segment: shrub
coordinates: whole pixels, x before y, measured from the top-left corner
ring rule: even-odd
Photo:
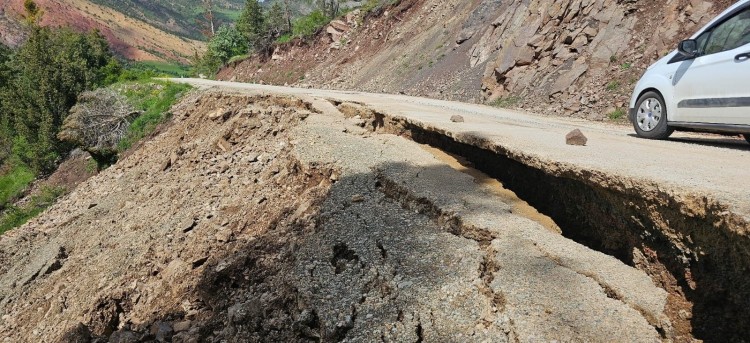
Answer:
[[[330,22],[330,18],[326,17],[321,11],[317,10],[305,16],[301,17],[294,22],[293,27],[292,33],[294,37],[298,37],[303,38],[311,37],[324,27]]]
[[[208,50],[213,56],[217,58],[223,63],[225,63],[234,56],[245,54],[248,50],[248,41],[242,33],[233,27],[229,26],[221,26],[208,43]]]
[[[86,92],[79,97],[78,102],[71,110],[70,114],[65,120],[58,138],[71,143],[90,153],[92,157],[100,167],[111,164],[115,161],[117,153],[117,145],[124,138],[131,123],[139,113],[127,100],[124,96],[120,95],[111,89],[99,89],[94,91]]]
[[[501,108],[509,108],[514,106],[518,104],[521,100],[519,97],[510,96],[508,97],[500,97],[489,103],[490,106]]]
[[[608,117],[613,120],[618,120],[625,117],[625,110],[622,108],[617,108],[612,112],[608,114]]]
[[[66,192],[64,188],[55,188],[45,187],[37,194],[32,196],[30,202],[25,205],[20,207],[10,206],[0,218],[0,234],[24,224],[29,220],[42,212],[54,203],[56,199]]]
[[[132,121],[125,136],[117,145],[119,152],[123,152],[130,148],[136,142],[152,133],[156,128],[160,124],[170,117],[168,111],[175,102],[191,87],[185,84],[177,84],[169,82],[140,82],[120,85],[120,90],[136,109],[142,111],[141,115]]]
[[[35,178],[34,172],[26,165],[17,161],[8,161],[3,169],[4,171],[0,177],[0,209],[6,208],[8,203],[14,201],[17,197],[21,195],[28,186]]]
[[[620,82],[615,80],[610,82],[606,85],[606,89],[609,91],[615,91],[619,89],[620,87]]]

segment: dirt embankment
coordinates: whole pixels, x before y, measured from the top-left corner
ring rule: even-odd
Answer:
[[[298,42],[279,48],[271,61],[265,62],[254,58],[231,65],[219,73],[219,79],[279,84],[294,84],[337,89],[408,94],[442,99],[478,102],[497,102],[500,106],[525,108],[542,114],[566,115],[600,120],[615,116],[626,107],[632,87],[646,67],[674,48],[679,40],[685,38],[729,5],[728,1],[706,0],[692,1],[684,0],[664,2],[599,0],[511,1],[480,0],[472,1],[404,0],[393,6],[368,14],[352,14],[328,27],[308,43]]]
[[[175,110],[175,127],[151,141],[123,161],[89,180],[43,215],[23,227],[0,238],[0,306],[1,310],[0,335],[10,342],[55,341],[68,334],[62,341],[101,337],[121,342],[137,339],[173,337],[177,340],[195,327],[190,322],[209,322],[227,308],[231,289],[278,274],[286,265],[275,263],[292,252],[295,238],[286,236],[297,230],[309,230],[317,202],[328,189],[330,169],[299,165],[291,155],[288,130],[310,113],[302,102],[286,99],[218,96],[192,97]],[[260,303],[270,316],[274,306],[281,308],[285,300],[277,297],[285,291],[269,283],[267,288],[253,290],[266,295]],[[199,334],[191,330],[190,337],[209,337],[218,325]],[[209,110],[216,111],[214,121],[205,116]]]

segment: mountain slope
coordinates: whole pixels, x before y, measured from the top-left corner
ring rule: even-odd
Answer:
[[[203,9],[202,0],[183,0],[179,1],[169,0],[152,0],[148,1],[136,0],[91,0],[91,2],[108,7],[134,18],[144,21],[160,29],[186,38],[197,39],[204,39],[200,25],[195,24],[201,19]],[[215,0],[214,5],[214,12],[217,27],[223,23],[232,22],[238,16],[244,5],[245,0]]]
[[[181,62],[187,62],[194,52],[204,50],[204,43],[194,40],[183,38],[166,32],[145,22],[127,16],[110,8],[92,3],[86,0],[36,0],[43,13],[40,24],[44,26],[69,26],[77,30],[86,31],[97,28],[109,41],[115,52],[127,59],[134,60],[169,60]],[[22,19],[23,7],[23,0],[0,0],[0,30],[3,42],[10,45],[15,45],[22,40],[24,33],[19,23]]]
[[[233,65],[220,73],[220,78],[280,84],[295,83],[332,88],[408,94],[529,109],[538,113],[573,116],[598,120],[623,116],[631,87],[648,65],[674,48],[679,40],[688,36],[729,4],[726,0],[685,0],[662,2],[599,0],[555,1],[533,0],[498,1],[494,0],[404,0],[391,7],[326,28],[314,39],[285,46],[276,51],[274,59],[259,68],[257,59]]]

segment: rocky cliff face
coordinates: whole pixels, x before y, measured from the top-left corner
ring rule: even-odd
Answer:
[[[647,67],[731,3],[727,1],[703,0],[680,0],[665,2],[626,0],[480,0],[468,1],[408,0],[391,7],[333,24],[311,43],[298,42],[294,45],[279,48],[270,63],[252,60],[231,66],[220,73],[220,78],[269,83],[298,83],[302,85],[419,95],[445,99],[490,103],[500,106],[525,108],[544,114],[566,115],[601,119],[617,116],[617,109],[625,109],[631,88]]]

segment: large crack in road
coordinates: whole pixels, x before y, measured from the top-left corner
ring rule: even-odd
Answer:
[[[575,151],[558,148],[548,136],[563,133],[572,125],[556,119],[539,119],[516,113],[489,110],[476,106],[408,97],[217,83],[223,87],[233,87],[244,91],[298,94],[305,97],[325,98],[344,115],[371,132],[395,134],[455,156],[477,170],[495,179],[536,210],[526,217],[534,217],[536,211],[549,218],[565,237],[616,258],[627,265],[647,273],[654,284],[668,292],[663,312],[670,324],[661,326],[659,316],[643,314],[662,336],[677,340],[735,341],[744,339],[744,333],[750,330],[749,308],[750,260],[748,230],[749,206],[741,186],[747,176],[743,165],[748,155],[746,146],[722,146],[709,143],[702,137],[680,136],[671,145],[641,140],[625,140],[594,124],[574,123],[590,135],[594,146]],[[601,278],[584,271],[583,275],[591,276],[613,298],[628,301],[628,296]],[[464,115],[468,123],[452,124],[447,119],[454,114]],[[648,150],[647,156],[660,156],[658,162],[640,158]],[[481,242],[485,242],[488,235],[474,232]],[[631,307],[644,314],[643,307],[631,303]],[[700,156],[702,164],[690,159]],[[619,143],[603,145],[604,140]],[[488,134],[489,127],[499,132]]]
[[[555,156],[564,150],[550,145],[549,133],[562,133],[571,124],[553,119],[537,119],[517,113],[500,113],[475,106],[407,97],[269,87],[265,86],[220,84],[253,92],[292,93],[306,97],[325,98],[344,115],[371,132],[395,134],[455,156],[477,170],[495,179],[536,210],[526,217],[535,217],[535,211],[552,220],[565,237],[616,258],[627,265],[647,273],[655,285],[668,292],[663,312],[670,324],[660,326],[658,315],[644,313],[643,307],[631,304],[665,337],[679,341],[696,338],[708,341],[739,341],[750,329],[749,303],[750,240],[747,235],[750,212],[741,186],[746,178],[743,163],[747,156],[745,147],[703,145],[704,137],[678,137],[673,146],[640,140],[624,142],[594,124],[574,123],[593,135],[595,147],[582,149],[580,153]],[[628,300],[628,296],[600,278],[586,271],[581,274],[591,277],[614,299]],[[662,160],[644,164],[638,158],[628,163],[640,151],[646,151]],[[445,124],[452,114],[464,115],[469,123]],[[599,147],[598,140],[611,140],[621,144]],[[499,130],[499,134],[489,134],[482,126]],[[721,169],[720,178],[714,177],[713,167]],[[474,232],[482,243],[488,235]],[[690,160],[694,156],[700,156],[702,163]],[[591,161],[586,161],[589,150]]]
[[[671,323],[669,328],[662,327],[660,320],[647,313],[643,314],[666,339],[689,340],[693,337],[709,341],[739,341],[750,329],[747,312],[750,307],[750,273],[749,237],[739,234],[748,228],[742,217],[727,211],[726,207],[702,197],[676,197],[669,191],[654,185],[563,165],[551,165],[547,168],[529,165],[491,141],[470,135],[461,135],[457,137],[419,122],[392,116],[365,108],[358,104],[333,102],[347,114],[371,119],[368,125],[372,130],[393,133],[460,157],[481,172],[491,176],[543,214],[540,222],[545,224],[547,215],[560,227],[564,236],[589,247],[615,257],[627,264],[647,272],[656,284],[669,292],[666,313]],[[597,281],[611,298],[621,300],[622,296],[596,277],[584,273]],[[632,308],[644,312],[637,305]],[[464,237],[477,238],[475,234]]]

